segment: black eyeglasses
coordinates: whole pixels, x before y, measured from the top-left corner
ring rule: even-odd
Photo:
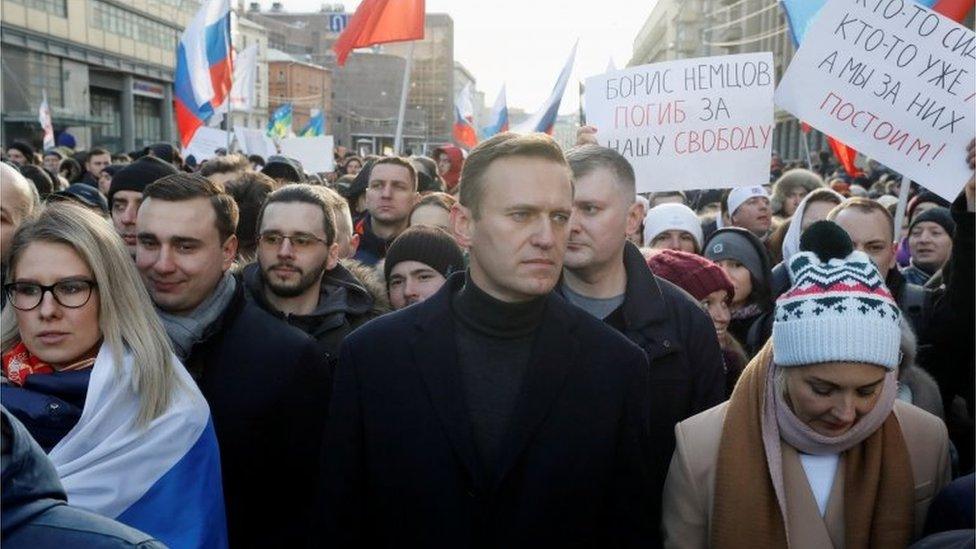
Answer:
[[[83,279],[69,279],[59,281],[52,285],[44,285],[27,282],[14,282],[4,285],[3,289],[10,304],[15,308],[22,311],[31,311],[40,305],[46,292],[51,292],[56,302],[62,306],[69,308],[81,308],[90,300],[92,290],[98,286],[94,281]]]
[[[315,244],[320,242],[328,246],[328,241],[307,233],[297,233],[290,235],[285,235],[281,233],[273,231],[260,233],[259,238],[260,243],[272,247],[280,247],[286,239],[290,241],[293,247],[300,250],[307,249]]]

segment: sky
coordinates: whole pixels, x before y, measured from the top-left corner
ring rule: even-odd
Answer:
[[[560,106],[560,114],[576,112],[579,107],[577,82],[605,71],[611,58],[618,68],[624,67],[631,58],[634,40],[657,0],[603,0],[599,2],[583,2],[568,0],[493,0],[489,2],[473,0],[426,0],[426,12],[431,13],[448,13],[454,21],[454,59],[464,65],[476,79],[476,88],[485,94],[485,106],[490,108],[504,82],[509,108],[517,107],[533,113],[549,95],[577,39],[579,46],[573,73]],[[319,0],[283,0],[284,10],[292,12],[318,11],[323,3]],[[351,14],[361,2],[333,0],[325,4],[342,3]],[[269,8],[271,1],[261,1],[263,10]]]

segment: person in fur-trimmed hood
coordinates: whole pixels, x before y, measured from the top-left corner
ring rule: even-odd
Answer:
[[[353,261],[339,262],[335,215],[325,196],[314,186],[302,184],[287,186],[269,195],[258,217],[258,233],[257,262],[243,268],[242,277],[249,298],[264,310],[313,337],[333,365],[342,340],[359,325],[389,309],[382,285],[370,270]]]

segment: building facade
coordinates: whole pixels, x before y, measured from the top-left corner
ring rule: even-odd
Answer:
[[[308,122],[313,108],[325,112],[327,121],[332,111],[332,80],[331,69],[301,60],[279,50],[268,49],[268,92],[269,96],[268,107],[271,113],[284,103],[292,103],[292,119],[293,129],[297,134]]]
[[[182,30],[200,6],[195,0],[0,0],[0,61],[2,65],[2,92],[0,142],[23,139],[40,146],[42,133],[37,118],[38,108],[45,93],[51,110],[55,132],[61,143],[69,141],[65,134],[73,138],[78,149],[101,145],[114,151],[131,151],[159,141],[174,142],[176,138],[172,93],[176,48]]]

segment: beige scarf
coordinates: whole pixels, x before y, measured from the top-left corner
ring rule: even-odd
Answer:
[[[711,525],[711,546],[722,549],[789,547],[787,527],[783,511],[785,504],[777,494],[776,484],[782,484],[779,462],[769,463],[763,437],[763,428],[768,370],[773,358],[772,343],[768,342],[743,372],[732,394],[725,419],[718,456],[713,514]],[[891,412],[879,428],[861,442],[843,452],[845,462],[844,497],[845,543],[847,549],[906,547],[913,536],[914,484],[908,452],[896,417]]]

